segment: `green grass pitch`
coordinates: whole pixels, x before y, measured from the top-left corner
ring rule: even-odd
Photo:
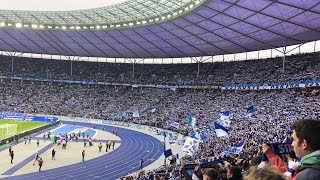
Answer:
[[[41,122],[27,121],[8,120],[0,120],[0,125],[7,124],[15,124],[19,125],[17,127],[17,133],[18,133],[32,129],[38,127],[48,124],[48,123]],[[0,134],[0,139],[3,139],[7,137],[2,137]]]

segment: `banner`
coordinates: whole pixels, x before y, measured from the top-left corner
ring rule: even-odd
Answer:
[[[10,113],[12,114],[5,113],[1,113],[0,119],[15,120],[31,121],[48,122],[54,122],[58,121],[58,118],[51,116],[35,116],[27,115],[16,113]]]
[[[266,143],[275,154],[279,155],[284,154],[288,154],[293,151],[293,147],[292,147],[291,143]]]
[[[226,84],[221,87],[222,90],[252,90],[271,89],[283,89],[296,88],[303,87],[301,88],[312,87],[319,87],[320,85],[320,79],[316,79],[318,80],[305,80],[290,82],[278,82],[268,83],[262,84],[264,83],[250,84],[245,84],[247,83],[241,84]]]
[[[101,123],[104,124],[111,124],[113,123],[109,120],[102,120]]]

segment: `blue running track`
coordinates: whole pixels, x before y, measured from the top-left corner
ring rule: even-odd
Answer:
[[[144,133],[122,128],[118,128],[118,135],[121,139],[121,146],[109,153],[99,157],[87,161],[53,169],[49,170],[44,170],[40,172],[32,173],[16,176],[7,177],[2,179],[19,180],[58,180],[67,180],[71,179],[84,180],[93,179],[114,180],[139,170],[139,163],[140,159],[144,159],[144,166],[147,166],[159,158],[163,153],[163,143],[157,139]],[[77,123],[76,126],[92,127],[92,124],[86,123]],[[111,132],[114,127],[105,125],[105,131]],[[96,129],[101,129],[101,125],[96,125]],[[73,122],[64,122],[64,124],[73,124]],[[79,159],[81,159],[81,154],[79,154]],[[45,167],[45,162],[43,166]]]

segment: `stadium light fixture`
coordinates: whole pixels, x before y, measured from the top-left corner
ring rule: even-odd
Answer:
[[[96,27],[96,29],[100,29],[101,28],[98,24]]]
[[[194,3],[196,4],[199,4],[199,0],[198,0]]]
[[[22,26],[22,24],[20,23],[16,23],[16,27],[19,28],[23,27]]]
[[[179,13],[180,15],[183,11],[184,10],[179,10],[178,14]]]
[[[159,21],[160,19],[159,18],[155,18],[155,21]]]
[[[175,16],[179,13],[175,12],[174,11],[173,16]]]
[[[87,26],[83,26],[83,29],[88,29],[88,27]]]
[[[62,29],[65,30],[68,28],[66,26],[62,26]]]
[[[189,6],[190,9],[194,7],[193,6],[195,5],[191,4]]]
[[[55,29],[59,29],[60,27],[59,26],[55,26]]]
[[[0,24],[0,27],[4,27],[5,25],[4,21],[3,23],[2,21]]]
[[[7,26],[12,27],[12,24],[10,23],[8,23]]]
[[[48,26],[48,29],[52,29],[52,26]]]
[[[144,24],[148,23],[144,20],[141,22]]]
[[[39,28],[42,29],[45,27],[43,25],[39,25]]]
[[[134,24],[133,23],[129,23],[129,26],[133,26]]]
[[[167,14],[167,18],[170,18],[171,17],[170,13],[168,16]]]
[[[35,29],[39,28],[37,27],[39,26],[35,24],[34,23],[31,27]]]
[[[93,26],[88,27],[91,29],[92,29],[96,28]]]
[[[27,24],[22,25],[27,28],[30,26]]]
[[[141,22],[137,21],[136,23],[137,25],[141,24]]]
[[[77,31],[78,30],[82,28],[80,26],[76,26]]]
[[[119,24],[117,24],[116,27],[121,27],[121,25]]]
[[[166,17],[162,16],[164,17],[161,17],[162,20],[166,19]]]
[[[187,11],[189,10],[189,7],[185,7],[184,10]]]
[[[110,28],[113,28],[114,26],[115,25],[110,25]]]

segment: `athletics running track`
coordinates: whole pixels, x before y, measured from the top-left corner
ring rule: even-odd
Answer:
[[[118,127],[118,135],[121,140],[121,144],[118,148],[111,152],[102,156],[89,160],[83,162],[48,170],[44,170],[40,172],[32,173],[21,175],[2,178],[2,179],[19,180],[59,180],[68,179],[87,180],[92,179],[109,180],[114,180],[121,177],[130,174],[139,170],[139,161],[144,158],[144,166],[147,166],[157,160],[163,153],[164,148],[162,142],[155,138],[146,134],[132,130]],[[92,128],[94,124],[86,123],[76,123],[76,125]],[[110,132],[116,127],[104,125],[106,131]],[[35,158],[31,156],[25,160],[27,161],[31,161]],[[101,129],[101,125],[96,124],[96,129]],[[73,124],[73,122],[62,122],[65,124]],[[79,159],[81,159],[81,154],[79,154]],[[19,169],[23,167],[15,167]],[[44,132],[40,132],[39,134]]]

